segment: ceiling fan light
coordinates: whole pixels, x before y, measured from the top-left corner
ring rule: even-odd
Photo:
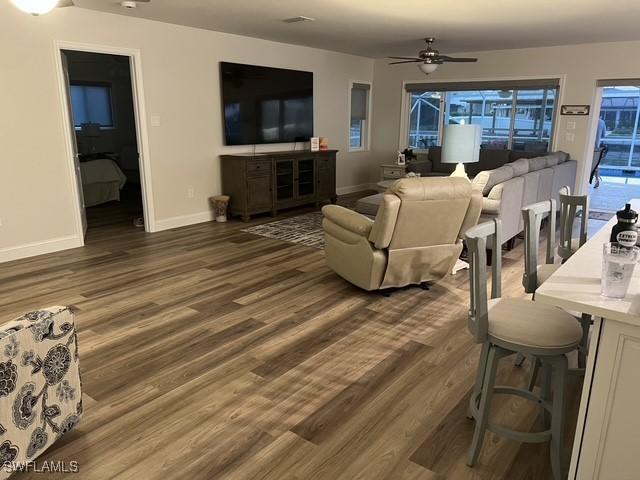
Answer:
[[[424,73],[428,75],[436,71],[439,65],[435,63],[431,63],[423,62],[418,64],[418,68]]]
[[[56,7],[59,1],[60,0],[11,0],[11,3],[16,7],[22,11],[34,15],[39,15],[48,13]]]

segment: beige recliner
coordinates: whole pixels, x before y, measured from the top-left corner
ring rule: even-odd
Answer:
[[[467,229],[477,224],[482,206],[482,195],[478,192],[472,192],[471,184],[467,179],[450,177],[420,178],[402,178],[395,182],[384,195],[375,220],[348,209],[335,205],[328,205],[322,208],[325,239],[325,254],[327,263],[337,274],[357,286],[366,290],[374,290],[438,280],[451,271],[462,250],[462,239]]]

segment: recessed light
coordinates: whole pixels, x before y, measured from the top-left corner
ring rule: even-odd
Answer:
[[[285,23],[289,23],[308,22],[312,22],[316,20],[317,19],[309,17],[303,16],[295,16],[297,17],[293,17],[282,20]]]

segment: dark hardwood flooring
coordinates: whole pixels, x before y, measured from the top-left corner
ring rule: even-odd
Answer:
[[[240,232],[245,224],[235,220],[225,224],[207,223],[151,234],[117,221],[89,230],[86,247],[0,265],[0,312],[4,320],[42,306],[61,304],[76,306],[85,412],[80,425],[45,453],[40,459],[78,461],[81,473],[73,475],[45,475],[50,478],[107,479],[473,479],[546,480],[550,477],[547,444],[523,445],[488,434],[478,467],[470,469],[464,463],[474,424],[464,416],[480,352],[466,329],[468,286],[466,271],[448,277],[428,291],[417,288],[400,289],[388,298],[356,289],[325,267],[323,251]],[[535,408],[521,399],[499,396],[492,413],[495,419],[523,429],[538,428]],[[522,241],[504,257],[504,296],[522,296]],[[505,359],[499,373],[501,382],[525,383],[528,371]],[[572,379],[570,424],[576,416],[579,380]],[[43,478],[43,474],[17,474],[16,479]],[[257,217],[252,223],[270,221],[270,217]]]

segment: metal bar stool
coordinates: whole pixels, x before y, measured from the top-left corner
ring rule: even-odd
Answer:
[[[558,255],[565,261],[587,241],[587,235],[589,211],[589,197],[586,195],[571,195],[569,186],[563,186],[559,192],[560,214],[560,239],[558,249]],[[579,234],[579,238],[573,238],[573,228],[578,215],[581,215]]]
[[[577,348],[583,333],[573,316],[557,308],[518,298],[501,299],[501,250],[496,248],[493,253],[491,292],[491,298],[487,299],[487,280],[486,249],[488,240],[497,245],[502,244],[500,219],[494,219],[467,230],[466,235],[470,265],[470,305],[468,327],[476,342],[483,344],[477,376],[470,401],[469,414],[476,422],[473,438],[468,454],[467,464],[472,467],[477,462],[487,430],[504,437],[522,442],[542,442],[549,441],[553,476],[555,480],[562,479],[565,470],[563,440],[567,362],[566,354]],[[491,400],[494,393],[516,395],[539,404],[544,415],[546,429],[541,432],[519,432],[489,421]],[[532,357],[543,365],[543,381],[540,397],[528,390],[495,385],[496,373],[499,359],[514,354],[521,353]]]

